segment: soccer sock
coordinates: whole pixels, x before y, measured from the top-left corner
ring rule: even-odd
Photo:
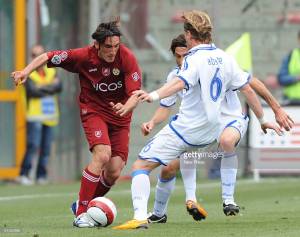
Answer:
[[[103,170],[99,178],[99,180],[94,196],[94,198],[98,197],[102,197],[103,196],[109,191],[113,184],[109,184],[105,179],[104,172],[104,170]]]
[[[148,201],[150,194],[150,188],[149,171],[145,170],[137,170],[132,173],[132,183],[131,187],[132,199],[134,211],[134,219],[139,220],[147,220],[147,207]]]
[[[164,179],[158,178],[155,194],[155,200],[154,204],[153,213],[154,214],[159,217],[162,217],[165,213],[166,215],[168,203],[170,196],[173,191],[175,187],[176,177],[174,176],[173,178],[169,179]]]
[[[186,196],[186,201],[191,200],[196,202],[197,201],[196,196],[196,167],[188,167],[190,168],[182,167],[184,168],[180,168],[181,173],[184,185]]]
[[[76,216],[80,215],[82,213],[87,211],[87,208],[89,201],[93,199],[99,180],[99,176],[96,175],[92,173],[87,169],[89,168],[85,168],[82,173],[81,184],[80,190],[79,193],[79,203],[78,208],[76,214]]]
[[[234,192],[236,180],[238,162],[236,153],[226,154],[225,152],[225,154],[221,161],[221,174],[222,192],[222,196],[223,202],[234,202]]]

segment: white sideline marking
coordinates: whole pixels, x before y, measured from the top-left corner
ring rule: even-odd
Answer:
[[[6,201],[23,200],[28,199],[45,198],[54,198],[59,197],[72,196],[76,193],[45,193],[47,194],[42,194],[24,195],[12,196],[0,197],[0,201]]]
[[[6,201],[23,200],[28,199],[47,198],[51,198],[64,197],[73,196],[77,197],[78,193],[46,193],[44,194],[32,194],[24,195],[10,196],[0,197],[0,202]],[[214,187],[221,186],[220,182],[213,182],[215,183],[199,184],[198,184],[200,188],[210,188]],[[126,190],[113,190],[108,193],[112,194],[119,195],[132,193],[130,189]],[[252,180],[242,180],[237,182],[237,185],[242,184],[250,183],[255,184],[253,183],[257,184],[257,182],[256,182],[251,179]],[[274,181],[278,182],[278,179],[266,179],[268,180],[264,180],[260,183],[270,182],[274,182]],[[174,188],[178,189],[179,188],[183,188],[183,185],[178,185]],[[152,187],[150,191],[154,191],[156,187]],[[290,181],[293,179],[289,179]]]

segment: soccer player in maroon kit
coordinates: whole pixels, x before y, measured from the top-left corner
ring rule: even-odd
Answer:
[[[71,72],[78,73],[81,90],[79,97],[80,113],[82,123],[92,156],[92,160],[83,171],[81,181],[81,185],[79,193],[79,203],[74,222],[74,225],[78,227],[93,227],[94,223],[86,213],[88,203],[95,197],[104,196],[119,177],[122,170],[126,163],[128,156],[128,149],[131,115],[131,111],[128,115],[122,116],[126,113],[133,110],[138,103],[137,96],[132,94],[135,90],[139,90],[141,86],[141,72],[136,59],[132,52],[122,44],[120,42],[121,33],[117,21],[106,23],[101,23],[92,35],[94,41],[93,45],[75,49],[50,51],[41,55],[35,59],[21,71],[12,72],[12,76],[16,85],[25,82],[29,74],[37,68],[46,63],[50,67],[61,67]]]

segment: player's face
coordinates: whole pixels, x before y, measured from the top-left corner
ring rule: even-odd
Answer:
[[[174,54],[176,62],[179,67],[181,67],[183,60],[183,59],[187,53],[188,51],[189,50],[185,47],[176,47],[175,50],[175,54]]]
[[[102,44],[100,44],[96,43],[95,44],[96,48],[99,49],[98,52],[98,56],[102,59],[109,63],[114,62],[116,55],[119,49],[120,43],[120,37],[118,36],[113,36],[111,37],[107,37],[104,43]],[[97,45],[97,44],[98,44],[98,48]]]

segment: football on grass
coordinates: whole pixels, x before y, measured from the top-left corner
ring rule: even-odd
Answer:
[[[115,204],[109,199],[104,197],[97,197],[89,202],[87,212],[92,219],[95,223],[95,225],[105,227],[113,223],[117,215],[117,212]]]

